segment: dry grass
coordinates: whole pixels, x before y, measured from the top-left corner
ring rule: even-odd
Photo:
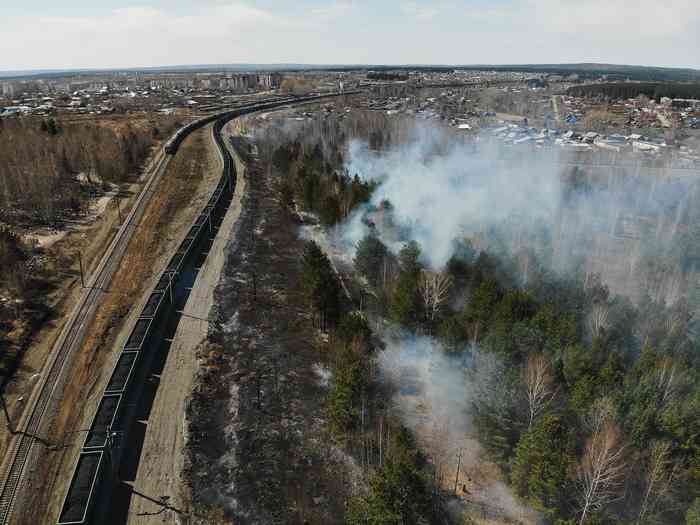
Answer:
[[[228,519],[251,512],[261,524],[331,524],[341,522],[348,485],[345,465],[334,454],[333,442],[324,431],[325,395],[313,367],[321,359],[311,318],[304,305],[299,262],[303,249],[295,221],[280,203],[275,181],[258,166],[251,166],[243,211],[236,230],[235,245],[230,246],[223,277],[215,293],[216,305],[224,330],[211,334],[211,344],[202,350],[200,373],[188,411],[188,455],[186,477],[191,485],[192,507],[199,512],[221,512],[222,504]],[[253,274],[257,283],[255,296],[252,291]],[[204,519],[193,523],[209,523]]]

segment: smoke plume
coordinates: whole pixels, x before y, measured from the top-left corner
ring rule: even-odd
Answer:
[[[498,365],[492,355],[483,355],[474,348],[460,352],[447,352],[437,340],[428,336],[419,336],[400,330],[386,330],[380,334],[387,347],[377,356],[382,379],[393,387],[392,404],[394,410],[428,453],[435,469],[438,480],[443,489],[465,495],[471,503],[480,505],[482,514],[495,518],[530,523],[538,521],[536,513],[520,504],[509,488],[500,480],[495,467],[483,460],[484,454],[474,432],[470,414],[474,399],[488,386],[476,378],[480,377],[490,383],[498,372]]]
[[[684,257],[683,236],[692,224],[700,223],[700,213],[690,205],[698,195],[697,183],[691,178],[678,176],[652,166],[642,167],[636,157],[610,157],[603,153],[580,161],[575,154],[556,148],[538,151],[506,146],[486,135],[470,143],[430,124],[417,124],[409,140],[379,154],[360,141],[351,142],[346,160],[347,171],[379,184],[369,205],[356,211],[339,229],[346,246],[353,247],[368,232],[366,216],[387,200],[392,204],[391,220],[397,235],[378,225],[377,233],[394,252],[407,240],[418,240],[427,264],[436,269],[441,268],[453,254],[453,240],[466,237],[477,241],[477,249],[502,250],[501,254],[513,254],[523,249],[532,250],[549,269],[561,273],[599,273],[614,293],[626,295],[637,301],[645,292],[657,301],[673,304],[680,298],[689,279],[688,270],[697,271]],[[666,266],[664,274],[656,271],[660,263]]]

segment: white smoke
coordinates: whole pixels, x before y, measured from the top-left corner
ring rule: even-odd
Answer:
[[[418,123],[410,139],[380,153],[371,150],[362,142],[352,141],[345,161],[349,173],[378,184],[368,206],[358,208],[337,231],[350,252],[369,231],[364,219],[386,199],[392,204],[391,228],[376,228],[380,238],[395,254],[406,240],[416,240],[421,246],[425,262],[434,269],[440,269],[453,253],[453,240],[467,238],[477,241],[477,251],[485,249],[494,254],[514,254],[523,249],[532,250],[550,270],[570,275],[574,272],[598,273],[613,293],[638,301],[647,294],[655,300],[672,306],[696,282],[687,270],[700,271],[700,262],[679,259],[685,250],[681,234],[700,221],[700,213],[691,205],[700,193],[700,188],[692,177],[674,176],[652,165],[642,166],[638,157],[622,154],[612,158],[604,152],[588,154],[588,160],[561,148],[537,150],[507,146],[484,133],[471,143],[431,124]],[[654,269],[661,262],[670,263],[669,271],[660,276]],[[575,165],[582,171],[571,179]]]
[[[382,379],[393,387],[392,409],[417,438],[419,444],[428,454],[438,474],[442,488],[451,492],[457,485],[458,492],[465,499],[460,500],[464,510],[475,504],[487,515],[531,524],[537,521],[538,514],[520,504],[517,498],[499,478],[498,469],[487,461],[475,434],[470,415],[473,401],[480,392],[480,385],[474,383],[473,377],[494,375],[493,355],[480,355],[477,350],[456,352],[449,352],[434,338],[427,336],[417,336],[401,330],[386,330],[380,334],[386,346],[377,356]]]
[[[394,399],[396,410],[403,415],[405,420],[414,427],[426,417],[437,423],[444,423],[447,427],[446,431],[455,438],[449,441],[456,441],[466,434],[470,427],[469,418],[470,402],[462,356],[456,354],[448,355],[437,341],[428,336],[415,336],[402,331],[380,334],[387,347],[378,356],[379,365],[384,377],[396,386],[397,390]]]
[[[376,206],[386,199],[394,205],[394,217],[400,226],[409,230],[411,238],[419,242],[429,264],[437,268],[442,267],[452,254],[452,241],[465,233],[482,231],[490,226],[501,224],[508,217],[516,217],[530,225],[539,219],[549,220],[559,207],[562,192],[556,162],[531,160],[525,164],[504,163],[496,146],[484,146],[475,151],[462,142],[450,140],[442,130],[418,125],[413,141],[380,155],[373,154],[362,142],[351,142],[347,164],[349,172],[380,183],[373,195],[371,204]],[[366,210],[360,209],[350,219],[343,232],[346,241],[354,245],[367,233],[361,219]]]

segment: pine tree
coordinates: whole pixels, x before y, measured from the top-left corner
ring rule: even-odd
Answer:
[[[700,497],[697,497],[688,509],[686,513],[686,525],[700,525]]]
[[[404,246],[399,255],[400,272],[398,277],[396,289],[391,304],[391,313],[394,320],[405,327],[415,328],[422,317],[422,302],[419,289],[420,274],[422,266],[419,260],[420,254],[420,248],[416,242],[412,241]]]
[[[552,414],[548,414],[539,419],[532,428],[523,434],[517,446],[512,468],[511,479],[518,493],[541,511],[552,514],[562,505],[568,482],[568,471],[573,462],[572,439],[559,416]]]
[[[302,282],[308,302],[321,314],[321,329],[325,330],[329,324],[334,325],[340,315],[340,296],[341,286],[328,258],[314,241],[309,241],[306,245],[302,259]]]
[[[376,287],[380,282],[382,277],[385,273],[385,266],[387,263],[388,251],[385,245],[378,238],[375,234],[371,233],[365,237],[358,243],[354,262],[355,266],[360,273],[365,276],[371,285]]]

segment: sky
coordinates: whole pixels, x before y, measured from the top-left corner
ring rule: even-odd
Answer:
[[[593,62],[700,68],[700,0],[449,0],[443,1],[361,0],[79,0],[12,2],[4,0],[0,38],[0,70],[134,67],[195,64],[274,63],[323,64],[490,64]]]

